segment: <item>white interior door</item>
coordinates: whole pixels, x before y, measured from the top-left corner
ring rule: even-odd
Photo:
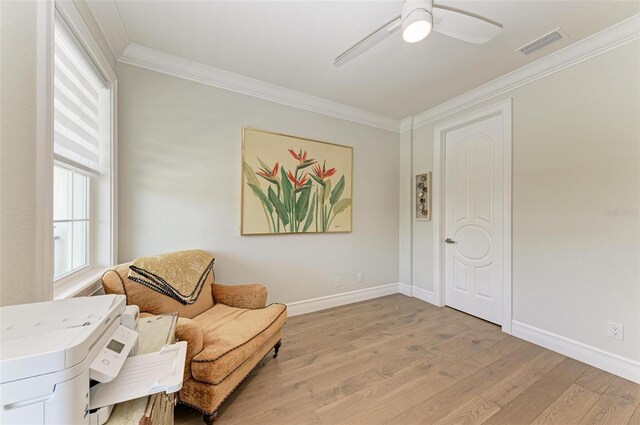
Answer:
[[[444,229],[445,244],[444,257],[445,304],[452,307],[497,324],[502,324],[503,237],[502,233],[503,225],[503,117],[499,115],[445,133],[445,156]]]

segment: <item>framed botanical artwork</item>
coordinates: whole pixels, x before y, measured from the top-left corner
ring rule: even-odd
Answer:
[[[283,134],[248,128],[243,128],[242,154],[243,168],[242,180],[241,235],[253,235],[350,232],[352,227],[352,167],[353,153],[351,147]]]

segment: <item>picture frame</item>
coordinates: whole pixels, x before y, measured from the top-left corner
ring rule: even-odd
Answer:
[[[352,229],[353,147],[280,133],[246,127],[242,129],[242,152],[241,235],[261,235],[319,233],[349,233]]]

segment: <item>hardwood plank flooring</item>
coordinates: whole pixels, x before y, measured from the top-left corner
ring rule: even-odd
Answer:
[[[640,385],[631,382],[501,332],[500,327],[449,308],[441,308],[401,295],[394,295],[291,318],[283,329],[283,344],[278,359],[267,356],[222,406],[216,424],[223,425],[257,424],[306,425],[358,424],[363,425],[462,424],[466,425],[585,424],[640,425]],[[201,414],[180,405],[175,414],[175,425],[198,425],[202,423]]]
[[[624,424],[632,420],[634,412],[640,404],[640,386],[636,384],[621,378],[616,378],[599,399],[595,403],[579,424],[584,425],[607,424]]]

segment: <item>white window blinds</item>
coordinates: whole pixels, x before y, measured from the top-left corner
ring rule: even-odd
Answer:
[[[103,80],[75,38],[60,19],[56,19],[55,32],[54,89],[54,153],[55,159],[96,174],[100,173],[100,160],[101,140],[105,133],[105,126],[109,123],[108,110],[108,91]]]

